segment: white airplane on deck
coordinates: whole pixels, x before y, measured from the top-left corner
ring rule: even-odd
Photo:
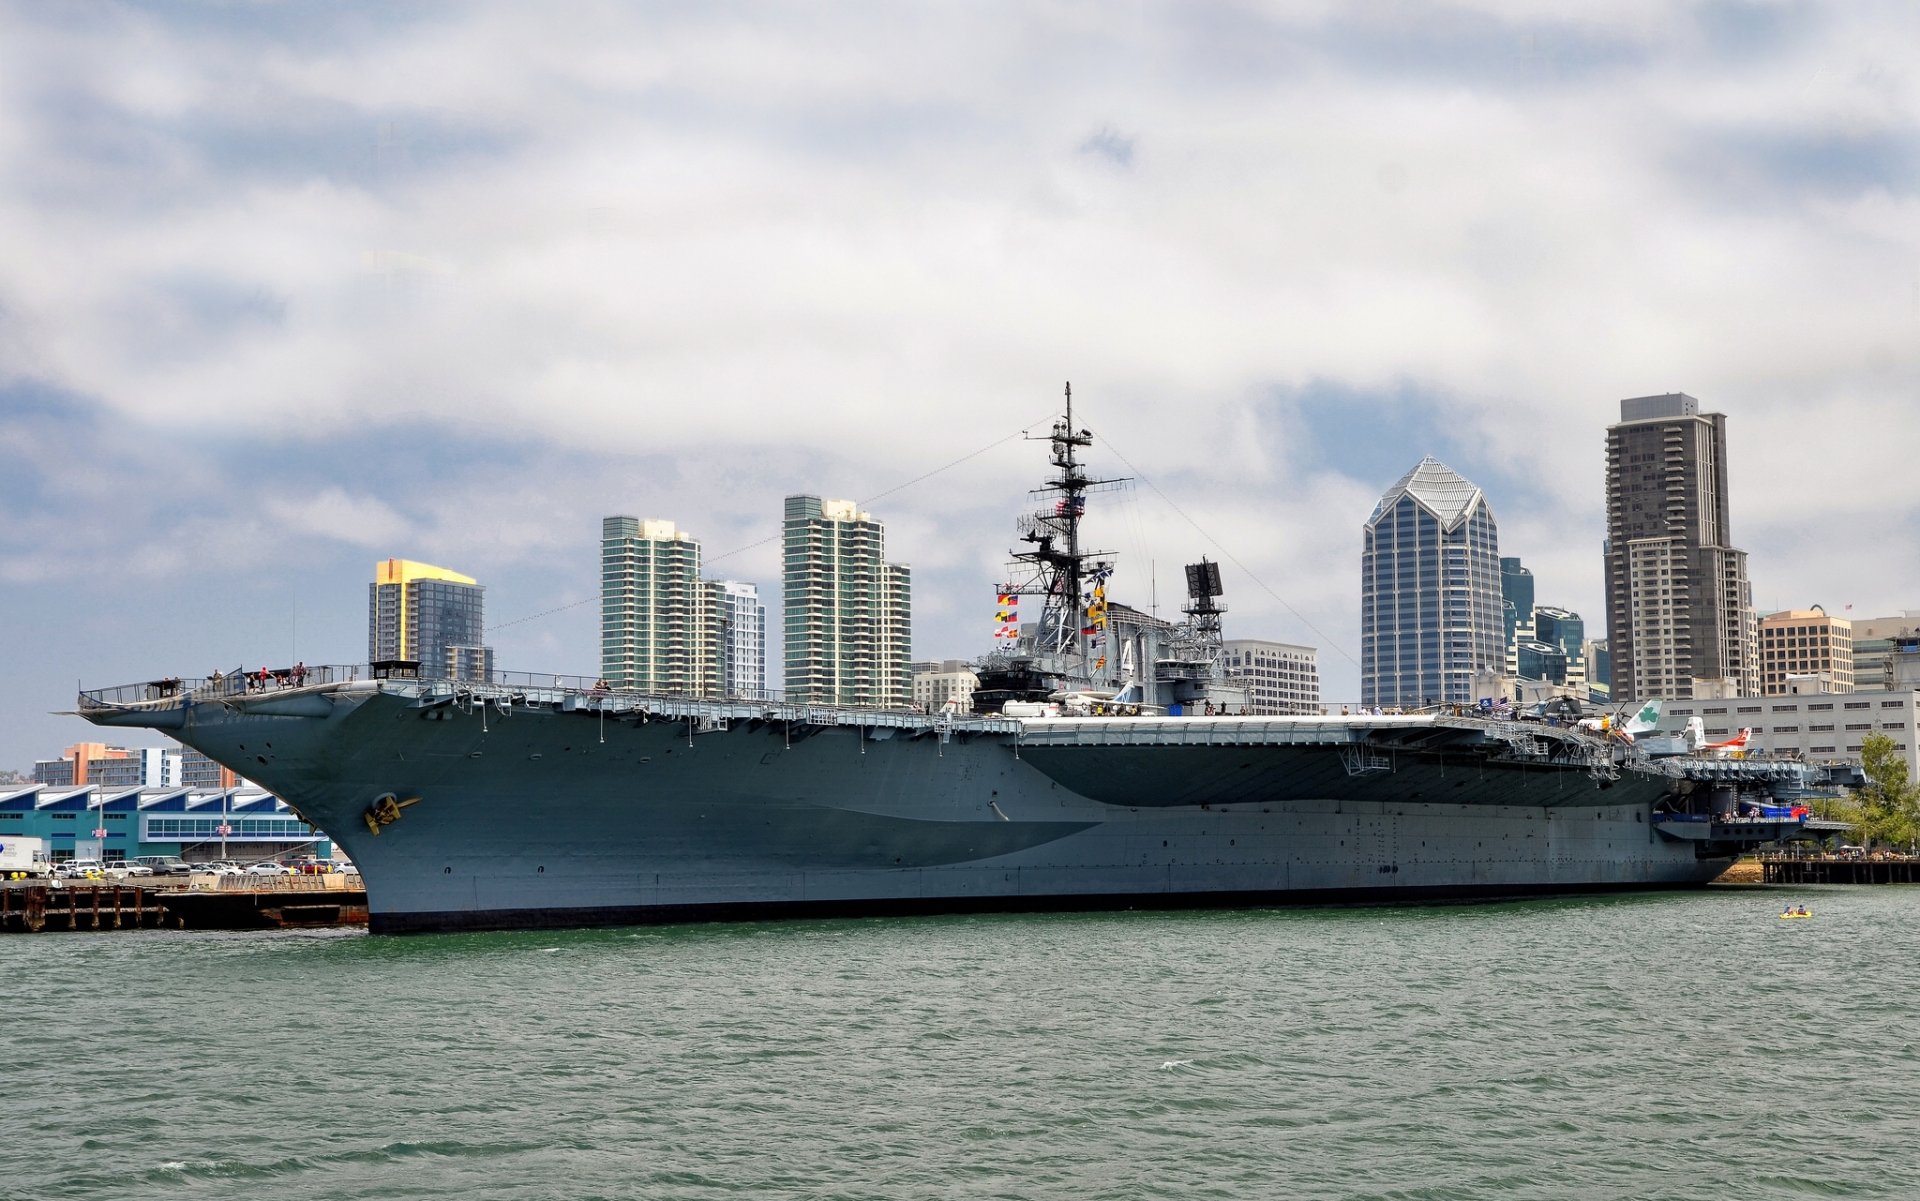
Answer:
[[[1630,743],[1638,735],[1648,733],[1657,728],[1662,702],[1658,699],[1648,700],[1632,717],[1619,721],[1611,714],[1581,719],[1575,727],[1589,733],[1617,736]]]
[[[1718,742],[1709,743],[1705,741],[1704,728],[1701,718],[1696,716],[1689,720],[1687,727],[1688,741],[1694,753],[1724,759],[1731,758],[1736,759],[1745,757],[1753,731],[1751,727],[1743,727],[1735,737]]]

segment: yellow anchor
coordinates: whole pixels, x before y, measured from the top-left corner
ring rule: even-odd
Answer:
[[[392,824],[400,819],[403,809],[418,803],[422,799],[418,796],[399,800],[390,792],[376,799],[362,815],[371,834],[378,836],[382,827]]]

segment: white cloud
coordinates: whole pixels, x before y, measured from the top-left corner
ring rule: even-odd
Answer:
[[[376,550],[406,542],[413,534],[413,525],[380,500],[365,496],[352,496],[340,488],[329,488],[315,495],[285,495],[266,489],[261,496],[263,515],[280,537],[328,538]],[[274,470],[271,460],[255,465],[260,475],[270,482]],[[498,514],[493,514],[487,524],[497,529]]]
[[[0,421],[7,444],[74,459],[9,491],[0,576],[40,581],[37,547],[83,531],[148,580],[226,564],[342,562],[409,553],[487,575],[497,618],[542,610],[569,584],[591,590],[599,515],[671,515],[718,553],[769,535],[786,491],[869,497],[1048,415],[1071,377],[1090,423],[1328,638],[1353,645],[1359,523],[1391,478],[1355,478],[1354,455],[1278,401],[1322,381],[1353,395],[1418,395],[1422,419],[1351,430],[1413,463],[1438,429],[1501,470],[1503,544],[1598,627],[1600,436],[1620,397],[1681,388],[1731,416],[1736,538],[1752,538],[1755,578],[1785,594],[1849,591],[1914,605],[1920,581],[1899,556],[1831,553],[1836,523],[1911,519],[1920,503],[1901,437],[1877,435],[1910,413],[1920,379],[1920,73],[1887,52],[1911,26],[1905,5],[1698,7],[1640,0],[1566,22],[1499,0],[1376,15],[1344,6],[1146,6],[1123,13],[1049,4],[929,10],[585,8],[563,19],[511,4],[367,14],[315,23],[291,9],[232,23],[114,8],[9,10],[0,33],[0,390],[30,382],[88,405],[94,426],[64,442]],[[876,505],[917,574],[924,641],[972,611],[967,589],[992,582],[1035,467],[1032,448],[1005,448]],[[1206,547],[1143,490],[1114,529],[1121,550],[1171,569]],[[193,492],[152,524],[110,497],[159,461]],[[1244,630],[1314,640],[1284,605],[1248,583],[1228,598]],[[772,586],[778,557],[761,547],[725,564]],[[266,455],[298,462],[292,489],[250,465]],[[978,649],[969,632],[924,649],[943,656]],[[1827,467],[1848,487],[1789,486]],[[420,452],[414,470],[397,470],[391,440]],[[522,654],[552,650],[515,626]]]

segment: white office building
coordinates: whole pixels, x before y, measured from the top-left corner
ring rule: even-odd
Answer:
[[[1752,729],[1749,754],[1790,755],[1814,762],[1839,761],[1859,762],[1865,736],[1879,731],[1893,740],[1897,752],[1906,760],[1910,779],[1920,778],[1920,696],[1911,690],[1874,690],[1846,692],[1809,692],[1797,695],[1670,701],[1661,714],[1659,728],[1663,733],[1683,733],[1692,717],[1701,717],[1707,742],[1717,742],[1736,737],[1744,727]]]
[[[1227,681],[1244,687],[1248,698],[1247,711],[1256,714],[1319,714],[1321,703],[1316,647],[1253,639],[1223,640],[1220,660],[1221,676]]]
[[[979,680],[970,663],[964,660],[949,659],[940,661],[924,661],[911,664],[912,694],[914,707],[921,712],[935,712],[949,707],[960,713],[971,712],[973,691],[978,687]]]
[[[720,643],[720,666],[726,697],[737,699],[764,699],[766,695],[765,608],[759,596],[757,583],[720,579],[708,583],[710,600],[718,616]]]

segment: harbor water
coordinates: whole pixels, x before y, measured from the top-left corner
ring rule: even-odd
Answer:
[[[1704,892],[1440,907],[885,919],[392,938],[345,932],[59,934],[0,941],[6,1084],[0,1095],[0,1195],[12,1198],[690,1198],[1909,1198],[1920,1194],[1920,963],[1913,953],[1920,892],[1889,887]],[[1808,903],[1813,921],[1778,920],[1787,901]]]

